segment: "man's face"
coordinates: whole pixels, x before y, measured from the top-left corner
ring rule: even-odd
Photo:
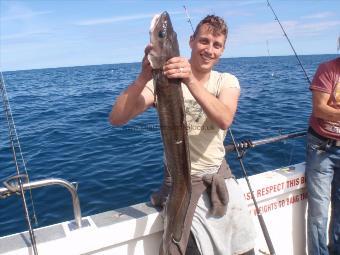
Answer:
[[[209,29],[208,25],[204,24],[204,25],[200,27],[199,31],[195,37],[191,37],[190,42],[190,46],[192,50],[191,57],[191,64],[193,68],[199,71],[210,71],[213,67],[218,61],[224,50],[225,40],[225,36],[222,34],[215,34]]]

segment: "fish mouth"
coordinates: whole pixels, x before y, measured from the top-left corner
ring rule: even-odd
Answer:
[[[164,11],[164,12],[160,14],[160,19],[164,21],[165,20],[170,20],[170,17],[167,11]]]
[[[166,29],[167,24],[170,19],[170,17],[168,13],[168,12],[165,11],[162,13],[154,16],[152,23],[153,23],[158,26],[163,27],[161,28]]]
[[[169,12],[164,11],[164,12],[160,14],[156,14],[153,18],[151,22],[150,31],[151,33],[153,28],[154,30],[157,27],[164,31],[165,32],[167,28],[168,22],[170,21],[170,17],[168,13]]]

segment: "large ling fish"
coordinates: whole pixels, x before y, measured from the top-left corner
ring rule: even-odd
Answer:
[[[172,185],[170,193],[166,203],[164,225],[163,244],[159,254],[165,255],[170,254],[170,246],[179,242],[182,236],[185,217],[189,206],[191,191],[190,162],[189,147],[185,116],[184,103],[180,79],[169,79],[163,75],[162,67],[167,60],[171,58],[179,55],[179,49],[176,32],[174,32],[170,18],[166,11],[160,15],[156,15],[151,24],[150,33],[151,43],[153,47],[148,57],[153,68],[153,76],[155,89],[156,103],[159,118],[164,149],[167,168],[170,174],[172,181]]]

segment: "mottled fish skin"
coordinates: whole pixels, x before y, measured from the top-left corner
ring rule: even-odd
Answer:
[[[171,243],[178,243],[181,239],[183,231],[185,217],[189,206],[191,191],[190,160],[188,139],[185,115],[184,103],[180,79],[169,79],[163,75],[162,67],[167,60],[180,54],[177,40],[177,36],[173,29],[168,13],[164,12],[153,20],[150,35],[153,48],[148,57],[154,69],[153,74],[154,83],[155,87],[156,103],[161,128],[161,132],[165,154],[167,165],[172,181],[172,187],[166,204],[164,225],[163,244],[163,249],[159,252],[164,255],[171,254],[170,249]]]

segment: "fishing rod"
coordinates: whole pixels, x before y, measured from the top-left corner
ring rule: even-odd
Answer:
[[[270,0],[267,0],[267,5],[271,10],[275,17],[275,19],[279,24],[283,33],[290,45],[290,46],[294,53],[296,58],[297,58],[298,62],[302,69],[307,80],[310,85],[311,83],[311,82],[308,76],[306,71],[303,66],[290,40],[285,30],[276,14],[269,1]]]
[[[226,145],[225,148],[226,153],[228,153],[236,150],[236,148],[240,150],[244,150],[249,148],[253,148],[257,146],[272,143],[277,142],[288,139],[297,138],[301,137],[306,136],[307,133],[304,131],[300,132],[295,132],[282,135],[275,136],[253,141],[249,140],[243,141],[239,143]]]
[[[243,163],[242,157],[243,157],[240,152],[233,135],[231,128],[229,126],[228,131],[232,139],[233,144],[234,148],[236,151],[239,162],[241,167],[251,195],[256,211],[260,226],[262,230],[268,249],[271,255],[276,255],[275,250],[273,245],[267,228],[261,211],[259,209],[257,201],[254,195],[254,192],[251,186],[248,176],[247,172]]]
[[[274,76],[274,72],[272,67],[272,63],[271,56],[269,49],[269,43],[267,39],[266,41],[267,51],[269,58],[269,60],[272,71],[271,75]]]
[[[3,106],[8,126],[9,134],[10,145],[12,150],[13,158],[15,164],[17,175],[17,180],[19,188],[17,193],[19,193],[21,197],[25,216],[28,227],[28,230],[34,255],[38,255],[38,253],[34,231],[32,227],[28,208],[24,191],[24,187],[23,180],[29,182],[27,171],[20,144],[16,130],[15,125],[10,106],[7,93],[5,84],[2,72],[0,71],[1,76],[0,81],[0,91],[2,96],[3,102]],[[34,217],[36,218],[34,208],[32,197],[32,195],[30,192],[31,198],[31,202],[33,209],[34,213]],[[25,170],[25,175],[21,174],[20,165]]]
[[[241,155],[239,151],[230,127],[227,129],[231,136],[234,146],[235,150],[236,150],[241,167],[243,171],[244,175],[246,181],[254,204],[256,209],[258,220],[264,236],[270,255],[276,255],[275,250],[273,245],[267,228],[261,212],[259,209],[256,199],[249,180],[248,175],[244,166]],[[185,10],[187,17],[192,29],[192,30],[194,34],[194,30],[192,24],[192,23],[187,10],[185,6],[183,6]]]
[[[190,25],[193,32],[194,32],[194,29],[192,24],[191,19],[189,15],[188,11],[185,5],[183,5],[183,7],[185,11],[187,17],[187,21]]]

